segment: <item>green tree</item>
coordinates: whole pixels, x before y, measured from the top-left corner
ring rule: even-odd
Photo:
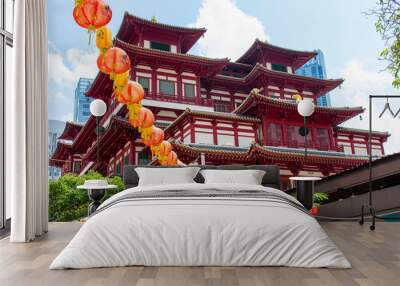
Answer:
[[[90,170],[88,173],[80,177],[72,173],[68,173],[56,180],[51,180],[49,183],[49,221],[68,221],[77,220],[86,216],[87,216],[87,210],[88,206],[91,202],[85,190],[78,190],[76,186],[84,184],[84,180],[97,179],[103,179],[107,180],[109,184],[117,185],[118,189],[111,189],[107,191],[105,199],[118,192],[124,190],[124,185],[121,178],[116,176],[114,177],[104,177],[100,174]]]
[[[400,86],[400,79],[399,75],[400,71],[400,1],[394,0],[377,0],[377,7],[368,14],[374,15],[377,17],[377,21],[375,23],[376,30],[382,37],[386,43],[385,48],[381,51],[380,56],[382,59],[388,62],[387,69],[394,77],[394,79],[392,83],[394,87],[399,88]]]

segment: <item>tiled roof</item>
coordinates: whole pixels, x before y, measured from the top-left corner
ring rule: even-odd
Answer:
[[[334,164],[340,166],[354,166],[365,163],[366,157],[344,155],[344,153],[319,151],[315,150],[309,150],[307,156],[304,155],[304,150],[300,149],[296,150],[292,148],[287,148],[283,147],[277,148],[267,146],[263,146],[254,143],[249,148],[226,146],[219,146],[204,144],[187,144],[173,140],[171,141],[176,151],[181,152],[185,155],[196,158],[203,153],[209,158],[218,159],[233,159],[243,161],[251,161],[255,157],[265,158],[272,161],[277,162],[281,161],[288,162],[315,164]]]
[[[273,45],[267,42],[256,39],[253,43],[248,49],[236,62],[244,62],[248,60],[252,55],[260,49],[264,49],[271,53],[277,53],[286,55],[294,57],[299,62],[296,62],[297,66],[301,65],[305,63],[312,58],[318,54],[312,50],[312,52],[308,51],[301,51],[289,49]]]
[[[234,82],[240,84],[245,85],[249,84],[260,75],[264,74],[265,75],[272,79],[285,80],[291,80],[300,84],[310,85],[314,86],[315,85],[324,86],[326,90],[325,89],[323,93],[327,92],[335,88],[340,85],[343,81],[343,79],[322,79],[306,76],[299,75],[290,73],[271,70],[261,64],[257,63],[253,68],[246,76],[241,78],[219,74],[215,75],[213,79]]]
[[[243,114],[257,103],[261,103],[270,106],[297,111],[297,103],[292,100],[281,99],[269,97],[260,94],[252,93],[231,113],[238,114]],[[364,112],[364,108],[360,107],[331,107],[315,106],[315,113],[327,114],[331,114],[337,116],[336,124],[339,124],[359,114]]]
[[[353,128],[338,126],[333,129],[336,131],[347,132],[352,133],[356,133],[369,134],[369,130],[368,130]],[[391,135],[387,132],[379,131],[372,131],[373,136],[374,135],[378,135],[386,137],[388,137]]]
[[[129,18],[129,20],[135,22],[144,24],[149,26],[158,27],[175,31],[185,32],[192,33],[199,33],[203,34],[208,30],[204,28],[186,27],[179,26],[161,23],[157,21],[158,22],[156,22],[130,14],[129,12],[125,12],[125,17]]]
[[[190,60],[191,63],[196,62],[214,64],[216,63],[225,65],[229,62],[229,58],[225,58],[217,59],[194,55],[179,53],[174,53],[172,52],[153,49],[141,47],[128,43],[116,38],[114,41],[114,45],[123,49],[128,52],[136,53],[141,54],[152,56],[160,56],[164,57],[166,56],[170,59],[185,61]]]

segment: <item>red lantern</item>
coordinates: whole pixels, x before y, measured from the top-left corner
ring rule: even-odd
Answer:
[[[172,146],[170,142],[164,140],[160,145],[160,156],[163,157],[163,156],[167,157],[170,152],[172,151]]]
[[[111,71],[112,80],[113,78],[113,73],[118,74],[124,73],[130,69],[130,61],[129,57],[123,49],[117,47],[113,47],[113,48],[108,49],[106,53],[104,55],[103,63],[105,68]]]
[[[167,161],[167,165],[169,166],[173,166],[177,164],[177,154],[173,151],[172,151],[168,154]]]
[[[144,91],[141,85],[137,82],[133,81],[129,81],[127,85],[123,88],[121,95],[121,100],[126,104],[128,104],[133,103],[131,104],[137,103],[143,99],[144,97]]]
[[[153,114],[151,110],[147,108],[143,107],[142,107],[139,113],[137,121],[138,121],[138,126],[142,128],[148,128],[152,126],[154,122],[155,119]]]
[[[164,131],[161,129],[157,127],[153,126],[152,130],[151,141],[152,145],[156,146],[161,144],[163,142],[164,138]]]
[[[104,66],[104,56],[101,54],[100,54],[97,59],[97,66],[100,71],[106,74],[110,74],[111,70],[110,70]]]
[[[112,12],[109,6],[102,0],[83,0],[83,2],[76,5],[73,11],[73,16],[75,20],[78,25],[89,30],[89,31],[97,29],[102,27],[108,24],[111,20],[112,16]]]

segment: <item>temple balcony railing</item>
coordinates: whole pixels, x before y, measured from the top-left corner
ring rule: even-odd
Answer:
[[[163,93],[151,93],[149,92],[145,94],[145,99],[152,100],[154,100],[164,102],[179,103],[193,105],[199,105],[204,106],[213,107],[213,101],[214,100],[197,97],[191,97],[179,96],[176,94],[171,95]]]
[[[292,140],[286,141],[288,142],[283,142],[280,140],[267,140],[267,146],[279,147],[300,148],[304,148],[305,146],[304,142]],[[328,144],[321,144],[310,141],[308,143],[308,148],[310,148],[322,151],[327,151],[344,152],[344,148],[343,146],[335,145],[337,146],[332,146]]]

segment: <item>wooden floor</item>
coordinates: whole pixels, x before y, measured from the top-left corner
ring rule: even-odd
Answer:
[[[369,230],[368,225],[361,226],[353,222],[342,223],[333,222],[321,224],[352,264],[353,268],[348,270],[332,269],[310,269],[279,267],[134,267],[80,270],[48,270],[48,266],[54,258],[58,254],[80,227],[80,223],[50,223],[50,233],[30,244],[10,244],[7,238],[0,241],[0,286],[35,285],[69,286],[82,285],[131,285],[142,286],[165,285],[169,286],[190,285],[225,285],[229,286],[242,285],[260,286],[267,285],[379,285],[387,286],[400,284],[400,223],[378,223],[375,233]]]

